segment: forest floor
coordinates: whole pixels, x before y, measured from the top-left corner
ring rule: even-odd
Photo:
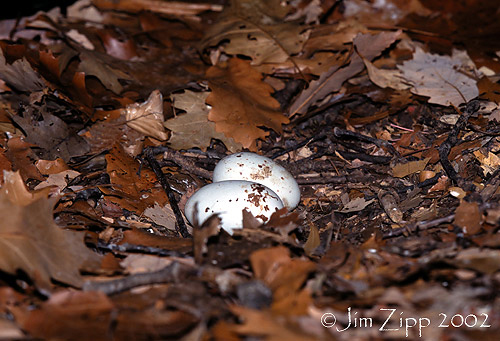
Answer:
[[[500,7],[494,1],[364,0],[228,1],[177,2],[145,0],[80,0],[68,7],[0,21],[0,170],[0,340],[497,340],[500,333],[500,61]],[[277,210],[265,223],[242,211],[242,227],[230,233],[220,227],[218,217],[190,224],[183,213],[188,199],[200,188],[211,183],[213,169],[222,157],[245,150],[268,157],[289,171],[299,184],[301,196],[298,208]],[[240,206],[227,206],[239,215]]]

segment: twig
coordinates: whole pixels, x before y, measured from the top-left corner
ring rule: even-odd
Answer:
[[[346,183],[347,181],[347,177],[345,176],[328,176],[324,177],[322,176],[317,176],[319,177],[298,178],[297,180],[298,184],[303,185],[310,184],[337,184]]]
[[[196,270],[189,266],[174,261],[172,263],[161,270],[154,272],[136,274],[115,280],[100,282],[88,281],[84,283],[83,288],[84,291],[99,291],[108,295],[112,295],[144,285],[174,282],[191,274],[194,274]]]
[[[362,141],[374,144],[380,148],[384,148],[395,157],[400,158],[401,156],[397,150],[396,150],[392,144],[387,141],[375,138],[358,133],[335,127],[333,132],[335,136],[339,138],[346,137],[353,138]]]
[[[403,227],[390,230],[390,231],[383,234],[383,239],[387,239],[391,238],[398,237],[407,233],[411,233],[432,228],[444,223],[449,223],[453,221],[455,217],[455,213],[442,217],[438,218],[428,221],[424,221],[413,223]],[[496,204],[492,203],[485,203],[479,206],[479,211],[482,212],[493,207]]]
[[[362,161],[368,162],[376,164],[386,164],[390,162],[392,158],[393,157],[383,156],[379,156],[360,153],[355,153],[343,151],[336,151],[344,158],[350,160],[358,159]]]
[[[180,166],[184,170],[188,172],[188,173],[196,175],[206,179],[212,179],[212,172],[197,166],[193,160],[189,159],[178,152],[168,149],[165,152],[165,157],[166,159],[175,163]]]
[[[386,239],[400,236],[406,233],[410,233],[431,228],[439,225],[443,223],[447,223],[452,222],[455,217],[455,214],[450,214],[450,215],[432,220],[414,223],[400,228],[393,229],[383,235],[383,239]]]
[[[119,244],[110,243],[112,244],[106,244],[100,241],[99,241],[97,245],[97,249],[109,251],[118,252],[138,253],[149,254],[167,257],[179,257],[177,258],[188,257],[184,254],[176,251],[167,250],[162,248],[131,244],[127,243]]]
[[[188,231],[181,212],[177,204],[173,190],[172,190],[155,157],[152,149],[147,149],[144,151],[144,155],[150,166],[153,170],[161,185],[167,195],[170,205],[173,211],[176,218],[177,224],[177,230],[183,238],[187,238],[191,236]]]
[[[274,159],[282,155],[286,154],[290,152],[298,149],[312,142],[320,140],[326,137],[326,133],[322,133],[315,136],[300,142],[292,146],[275,153],[269,158]]]
[[[471,101],[467,106],[465,112],[460,116],[455,125],[454,125],[447,138],[439,147],[439,155],[442,166],[445,171],[450,179],[465,190],[473,190],[474,186],[471,184],[467,184],[464,179],[461,178],[455,170],[451,163],[448,159],[448,156],[453,146],[457,144],[458,140],[458,136],[461,130],[464,129],[471,115],[477,111],[479,107],[479,102],[475,101]]]

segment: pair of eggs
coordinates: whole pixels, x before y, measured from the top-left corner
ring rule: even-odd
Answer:
[[[212,183],[201,188],[190,197],[185,206],[185,214],[188,220],[193,224],[196,210],[196,220],[200,225],[213,214],[217,214],[221,220],[221,227],[231,234],[233,229],[242,228],[243,212],[244,208],[262,222],[266,222],[275,211],[284,207],[290,210],[296,207],[300,200],[300,190],[298,184],[290,173],[271,159],[254,153],[241,152],[224,157],[214,169]]]

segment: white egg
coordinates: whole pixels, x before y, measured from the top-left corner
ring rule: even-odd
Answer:
[[[276,193],[281,199],[284,205],[290,210],[296,207],[300,200],[300,190],[296,181],[290,173],[284,168],[269,158],[254,153],[246,152],[240,152],[224,157],[216,166],[213,173],[213,183],[221,181],[232,180],[245,180],[259,183],[266,186]]]
[[[258,183],[241,180],[230,180],[209,184],[201,188],[190,197],[185,206],[185,214],[188,220],[193,224],[195,211],[195,207],[197,207],[197,220],[200,225],[209,217],[214,213],[218,213],[221,220],[221,226],[230,234],[232,234],[232,230],[238,228],[242,228],[242,210],[246,209],[262,222],[266,222],[276,210],[283,208],[283,204],[278,195],[264,185]]]

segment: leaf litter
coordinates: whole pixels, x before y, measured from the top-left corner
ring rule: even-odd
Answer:
[[[80,0],[68,8],[67,17],[56,10],[2,22],[0,49],[0,132],[1,208],[0,241],[3,252],[0,263],[0,339],[146,339],[213,340],[448,339],[495,339],[499,332],[499,202],[498,75],[495,10],[487,2],[369,1],[234,1],[195,3],[180,2]],[[242,228],[230,236],[220,228],[218,216],[186,228],[182,210],[189,195],[210,181],[215,164],[225,155],[247,149],[272,158],[289,170],[300,183],[302,201],[294,211],[278,210],[265,225],[244,210]],[[390,319],[391,331],[380,330],[388,315],[382,306],[406,318],[430,319],[430,326],[403,326],[411,320]],[[324,314],[335,314],[335,325],[330,329],[320,323]],[[445,315],[445,327],[436,327]]]

